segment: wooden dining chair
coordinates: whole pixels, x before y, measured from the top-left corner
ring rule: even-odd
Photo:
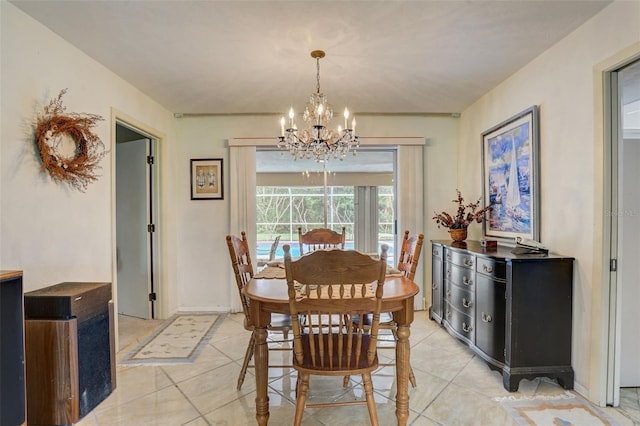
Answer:
[[[410,231],[406,229],[401,245],[400,253],[397,264],[397,271],[409,279],[413,280],[421,254],[424,237],[423,233],[410,236]],[[395,344],[398,340],[397,331],[397,325],[393,318],[392,312],[382,312],[379,324],[380,330],[389,330],[393,338],[393,344],[389,345],[387,340],[382,337],[379,341],[378,349],[389,349],[395,350]],[[410,368],[409,375],[409,381],[414,389],[417,385],[416,379],[412,368]],[[371,316],[364,317],[363,326],[368,327],[371,322]],[[349,377],[344,378],[344,387],[348,387]],[[395,363],[381,364],[382,365],[395,365]],[[358,325],[360,318],[356,318]]]
[[[254,276],[254,272],[247,240],[246,233],[242,230],[240,238],[233,235],[227,235],[226,240],[245,319],[244,320],[244,328],[251,333],[245,354],[243,364],[237,382],[237,390],[241,389],[249,365],[254,353],[255,341],[255,331],[251,319],[249,305],[249,300],[243,293],[243,289]],[[290,344],[292,340],[288,337],[292,327],[290,315],[278,314],[271,314],[271,323],[267,329],[269,334],[276,333],[281,333],[282,339],[272,338],[267,338],[267,344],[269,350],[276,350],[291,351]],[[291,367],[291,365],[270,365],[268,366],[282,368]],[[282,346],[283,343],[289,343],[289,345]]]
[[[383,245],[379,260],[353,250],[318,250],[301,257],[297,260],[292,260],[289,245],[284,245],[284,263],[288,288],[289,304],[293,327],[294,351],[293,368],[297,370],[295,424],[300,426],[305,408],[366,403],[372,425],[378,425],[378,421],[371,377],[371,373],[378,367],[377,342],[379,321],[386,270],[387,246]],[[347,401],[306,404],[310,375],[333,376],[343,376],[359,373],[362,377],[366,401]],[[357,327],[353,320],[354,316],[370,315],[372,319],[370,327]],[[299,317],[305,318],[306,326],[301,324]]]
[[[305,233],[302,232],[302,228],[298,228],[300,255],[319,249],[330,249],[332,248],[345,249],[345,227],[342,227],[342,232],[340,233],[330,229],[324,228],[319,228],[310,230]]]
[[[424,235],[420,234],[410,235],[410,230],[405,230],[404,236],[401,245],[401,249],[397,264],[397,269],[406,277],[413,281],[422,250]],[[396,343],[398,339],[397,334],[397,325],[391,313],[384,313],[381,315],[380,328],[390,330]],[[409,374],[409,379],[411,384],[414,389],[417,385],[412,367]],[[395,345],[391,346],[383,346],[384,348],[395,349]]]
[[[420,257],[423,244],[424,236],[423,234],[418,234],[410,236],[410,231],[405,229],[404,237],[402,242],[400,255],[398,259],[397,268],[403,275],[412,280],[414,279],[415,274]]]

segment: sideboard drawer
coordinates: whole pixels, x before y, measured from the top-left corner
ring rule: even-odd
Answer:
[[[474,316],[474,293],[462,288],[455,285],[447,286],[448,300],[453,307],[463,313],[472,317]]]
[[[501,262],[494,259],[489,258],[477,257],[476,264],[476,271],[487,276],[501,279],[505,279],[506,275],[506,266],[505,262]]]
[[[446,260],[456,265],[463,266],[463,267],[472,268],[475,263],[475,256],[451,250],[446,250]]]
[[[462,267],[448,263],[446,265],[446,274],[445,278],[455,285],[459,285],[464,287],[473,288],[475,271]]]
[[[463,338],[469,342],[473,342],[474,326],[473,318],[463,313],[452,307],[449,303],[445,303],[445,320],[453,330]]]

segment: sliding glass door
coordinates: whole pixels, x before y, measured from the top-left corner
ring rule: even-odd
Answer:
[[[346,228],[346,246],[365,252],[379,252],[380,244],[385,243],[391,246],[389,262],[393,263],[393,249],[395,241],[395,216],[394,177],[396,158],[395,149],[377,149],[359,150],[357,156],[348,156],[344,161],[330,160],[326,166],[313,160],[293,160],[289,154],[271,150],[257,150],[256,157],[257,258],[262,260],[268,258],[272,242],[279,236],[281,241],[275,257],[282,257],[282,244],[292,243],[292,250],[297,248],[298,227],[305,231],[326,226],[337,231]]]

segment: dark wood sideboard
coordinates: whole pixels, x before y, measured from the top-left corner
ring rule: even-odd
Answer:
[[[13,271],[1,270],[0,275],[0,425],[10,425],[14,426],[26,424],[25,389],[24,339],[23,290],[23,278],[22,271]]]
[[[430,309],[430,317],[439,323],[453,336],[464,342],[493,369],[502,373],[504,387],[509,391],[518,391],[520,379],[532,379],[536,377],[548,377],[556,380],[566,389],[573,389],[574,373],[571,362],[573,258],[552,254],[545,255],[537,254],[516,255],[510,252],[513,248],[499,245],[496,249],[485,249],[477,240],[458,243],[451,241],[432,241],[432,305]]]

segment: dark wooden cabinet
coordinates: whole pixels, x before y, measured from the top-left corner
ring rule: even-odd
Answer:
[[[432,297],[431,318],[440,323],[452,335],[469,345],[471,349],[487,362],[489,367],[502,373],[504,388],[510,391],[517,391],[520,380],[544,376],[555,379],[566,389],[573,389],[574,376],[571,361],[573,258],[551,254],[547,255],[512,255],[510,247],[501,246],[493,250],[486,250],[476,241],[457,243],[446,241],[432,241]]]
[[[23,284],[21,271],[8,271],[2,270],[0,274],[0,425],[25,425],[25,376],[24,353],[24,326],[23,303]]]
[[[113,303],[112,303],[111,283],[65,282],[24,294],[25,314],[25,325],[27,409],[28,425],[66,425],[73,424],[86,415],[110,394],[116,385],[115,368],[115,337],[113,327]]]

